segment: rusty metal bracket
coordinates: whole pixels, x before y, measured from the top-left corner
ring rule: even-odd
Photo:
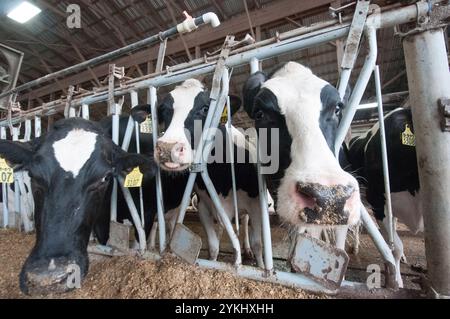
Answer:
[[[438,100],[438,106],[440,111],[441,117],[441,130],[444,132],[450,132],[450,98],[442,98]]]
[[[346,43],[345,50],[342,60],[341,67],[343,69],[352,69],[355,63],[357,57],[362,35],[364,30],[364,28],[368,13],[369,13],[370,1],[366,0],[357,0],[355,11],[350,29]]]
[[[330,14],[333,18],[337,18],[339,19],[339,23],[342,23],[342,15],[344,10],[356,4],[356,2],[352,2],[350,3],[345,5],[337,8],[334,8],[330,6],[329,9]]]

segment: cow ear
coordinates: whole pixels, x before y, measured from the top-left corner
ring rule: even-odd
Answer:
[[[0,140],[0,157],[4,158],[10,163],[11,163],[15,166],[23,166],[28,164],[32,160],[33,154],[33,147],[31,143],[26,143],[16,142],[5,140]]]
[[[243,96],[244,108],[248,115],[252,118],[254,104],[254,100],[262,85],[268,78],[266,74],[262,72],[258,71],[250,76],[246,82],[243,88]]]
[[[239,97],[235,95],[229,95],[230,101],[231,116],[232,116],[237,112],[238,112],[240,108],[242,103],[240,97]]]
[[[145,121],[147,117],[151,114],[151,105],[147,104],[143,105],[140,105],[136,106],[131,109],[131,115],[136,122],[141,123]]]
[[[119,174],[128,172],[134,168],[139,166],[141,172],[145,174],[145,176],[154,177],[156,173],[157,166],[153,159],[153,156],[139,154],[126,152],[116,145],[114,145],[113,156],[113,164],[115,171]]]

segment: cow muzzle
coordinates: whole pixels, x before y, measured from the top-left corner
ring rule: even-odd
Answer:
[[[86,266],[80,265],[74,260],[63,257],[53,258],[47,260],[43,260],[32,262],[26,262],[20,275],[20,287],[23,293],[33,296],[56,294],[64,293],[80,287],[81,282],[84,278],[86,273]]]
[[[168,171],[183,171],[187,169],[191,163],[192,159],[192,153],[190,147],[188,147],[186,143],[182,142],[168,142],[158,141],[156,147],[155,159],[162,169]]]
[[[341,225],[348,224],[349,220],[350,212],[347,208],[347,201],[351,198],[355,191],[355,187],[351,185],[340,185],[326,186],[316,183],[306,183],[298,182],[296,186],[296,191],[298,199],[301,204],[299,213],[299,219],[303,222],[309,224],[332,225]]]

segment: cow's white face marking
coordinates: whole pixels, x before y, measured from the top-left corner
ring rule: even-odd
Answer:
[[[292,162],[287,169],[278,189],[278,194],[280,203],[278,213],[293,224],[298,224],[298,209],[304,207],[305,203],[293,201],[296,196],[296,184],[300,181],[307,183],[318,183],[329,186],[340,185],[352,185],[356,191],[347,202],[346,209],[350,210],[349,221],[350,225],[359,221],[359,208],[360,202],[357,182],[351,175],[343,171],[334,155],[330,149],[319,125],[322,108],[321,91],[328,83],[313,74],[310,69],[297,63],[289,62],[261,86],[268,89],[276,96],[280,112],[284,115],[288,130],[292,138],[291,153]]]
[[[67,172],[71,172],[73,175],[73,179],[77,177],[81,169],[91,156],[94,151],[97,138],[97,134],[81,129],[74,129],[68,133],[66,137],[55,142],[53,146],[55,157],[62,169]]]
[[[172,91],[170,93],[173,99],[173,116],[170,124],[163,136],[158,140],[162,142],[173,143],[183,143],[190,144],[185,135],[184,124],[190,112],[193,108],[195,99],[200,92],[204,91],[203,83],[195,79],[188,79]]]
[[[188,79],[178,86],[172,91],[170,93],[173,100],[173,115],[169,126],[164,134],[158,141],[160,143],[175,144],[171,151],[171,162],[162,163],[165,167],[174,170],[184,170],[184,165],[190,164],[192,162],[193,158],[192,146],[186,136],[184,124],[190,112],[194,107],[195,99],[200,92],[204,91],[203,83],[195,79]],[[184,150],[181,153],[180,150]]]

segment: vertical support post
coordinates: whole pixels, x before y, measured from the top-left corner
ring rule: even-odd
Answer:
[[[424,212],[425,244],[428,269],[428,276],[432,290],[434,290],[436,297],[450,296],[450,197],[448,193],[450,186],[450,133],[441,131],[440,124],[443,115],[438,108],[438,98],[450,98],[450,75],[444,37],[442,29],[433,29],[412,34],[404,38],[403,43],[414,126],[416,138],[416,148],[419,171],[420,189],[422,200],[422,211]]]
[[[115,144],[119,145],[119,119],[120,121],[119,109],[118,105],[114,102],[114,106],[112,118],[112,140]],[[110,208],[111,210],[111,221],[117,221],[117,196],[118,188],[117,179],[113,179],[113,187],[112,191]]]
[[[162,188],[161,173],[160,166],[157,167],[156,178],[157,202],[158,230],[159,228],[159,245],[160,253],[164,252],[166,248],[166,229],[164,215],[164,204]],[[158,122],[156,105],[157,101],[156,87],[149,87],[149,93],[151,109],[152,122],[153,140],[153,144],[155,148],[158,137]]]
[[[41,122],[41,118],[39,116],[35,116],[34,121],[35,125],[34,130],[34,134],[35,138],[36,138],[40,137],[42,133]]]
[[[381,85],[380,76],[379,66],[377,65],[374,70],[376,91],[377,100],[378,108],[378,114],[379,126],[381,145],[381,150],[383,170],[386,203],[388,223],[388,238],[390,247],[393,249],[394,240],[393,236],[394,232],[393,215],[392,210],[389,171],[387,152],[386,135],[385,131],[384,118],[383,106]]]
[[[31,120],[29,119],[28,118],[25,122],[25,126],[24,141],[30,141],[31,137],[32,129]]]
[[[265,269],[267,273],[271,273],[273,270],[273,258],[272,245],[270,223],[269,213],[268,209],[267,192],[267,187],[265,179],[261,172],[260,153],[259,141],[257,144],[257,169],[258,183],[259,195],[262,218],[262,232],[264,251],[264,259]],[[256,73],[259,69],[259,61],[255,58],[251,58],[250,64],[251,74]]]
[[[226,139],[227,141],[228,150],[230,157],[231,172],[232,182],[233,202],[235,217],[235,221],[236,231],[239,236],[239,229],[240,231],[239,222],[239,214],[237,198],[236,179],[235,173],[234,152],[234,148],[232,126],[231,121],[232,123],[231,111],[230,98],[228,95],[227,100],[227,121],[226,125],[228,138]]]
[[[15,211],[13,217],[14,215],[14,220],[10,221],[10,225],[15,225],[20,230],[21,227],[20,222],[21,203],[20,201],[19,180],[19,175],[15,174],[14,179],[14,187],[15,191],[14,196],[14,209]],[[19,139],[20,130],[20,126],[18,127],[12,127],[12,131],[11,133],[13,142],[14,141],[18,141]]]
[[[140,137],[139,124],[133,121],[132,117],[130,115],[129,121],[123,142],[122,148],[126,151],[128,150],[129,143],[131,139],[132,131],[128,126],[134,126],[135,135],[136,151],[137,155],[141,153],[140,144]],[[145,216],[143,198],[143,192],[142,185],[139,189],[139,201],[141,217],[142,226],[145,230]],[[135,107],[139,104],[138,99],[138,95],[137,91],[132,91],[130,95],[131,101],[131,108]],[[130,133],[130,137],[126,136]]]
[[[87,104],[82,104],[82,118],[88,120],[90,119],[89,109],[89,105]]]
[[[9,225],[9,211],[8,207],[9,203],[8,202],[8,193],[9,189],[7,184],[2,184],[2,193],[3,223],[3,228],[7,228]],[[6,128],[1,126],[0,131],[0,139],[4,140],[5,138],[6,140]]]

